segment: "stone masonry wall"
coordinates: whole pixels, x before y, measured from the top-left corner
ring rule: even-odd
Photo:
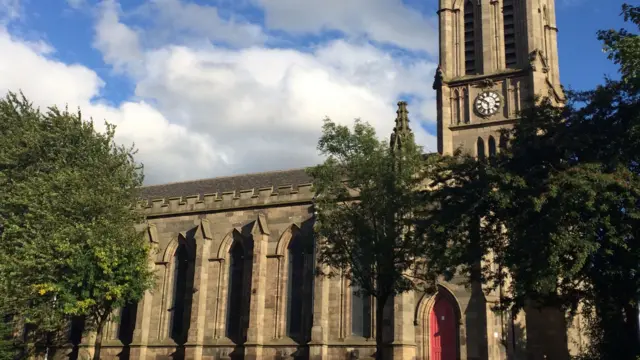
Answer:
[[[150,262],[157,274],[157,284],[134,309],[132,339],[123,344],[118,316],[109,324],[102,351],[102,359],[341,359],[370,358],[375,352],[375,328],[371,333],[371,338],[354,337],[351,332],[351,292],[346,278],[313,278],[313,321],[307,328],[308,337],[302,341],[287,337],[287,246],[295,234],[307,234],[312,224],[313,212],[310,192],[302,185],[297,191],[248,192],[237,196],[230,194],[223,197],[173,199],[151,202],[145,209],[149,217],[146,232],[154,250]],[[387,303],[384,337],[389,345],[384,357],[391,359],[429,359],[429,316],[435,295],[407,293]],[[499,326],[487,320],[487,300],[485,296],[464,286],[460,278],[452,283],[441,283],[440,292],[447,295],[456,310],[457,328],[456,352],[459,359],[502,359],[494,354],[490,334],[501,331]],[[248,316],[244,319],[246,342],[238,343],[228,339],[225,332],[229,268],[229,252],[233,241],[239,241],[250,254],[246,254],[246,273]],[[189,259],[189,294],[186,342],[171,336],[175,272],[174,255],[181,244],[186,245]],[[86,336],[80,346],[80,354],[91,355],[92,336]],[[375,318],[371,314],[371,327],[375,327]],[[60,351],[57,357],[63,356],[69,352]],[[372,314],[376,307],[372,300]]]

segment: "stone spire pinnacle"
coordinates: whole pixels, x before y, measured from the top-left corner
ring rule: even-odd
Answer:
[[[402,147],[402,143],[406,141],[406,139],[414,136],[409,126],[409,120],[408,116],[407,103],[404,101],[399,101],[398,104],[397,116],[395,122],[395,126],[393,132],[391,136],[390,146],[394,151]]]

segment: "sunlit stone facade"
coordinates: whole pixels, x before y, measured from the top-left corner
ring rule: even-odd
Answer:
[[[375,305],[372,299],[355,295],[347,279],[315,277],[311,179],[301,169],[145,187],[147,223],[146,234],[155,251],[150,261],[157,274],[156,287],[139,303],[129,306],[107,326],[102,359],[362,359],[370,359],[375,350]],[[440,65],[434,85],[438,99],[438,152],[448,154],[460,147],[481,157],[495,154],[503,143],[497,129],[513,124],[534,95],[549,96],[554,102],[563,103],[559,77],[554,0],[440,0]],[[397,297],[387,305],[384,322],[385,356],[390,359],[452,360],[457,359],[567,359],[575,344],[569,339],[562,314],[531,310],[514,318],[501,316],[491,310],[498,294],[484,292],[480,284],[464,285],[463,278],[441,283],[436,294],[412,292]],[[86,336],[76,348],[79,354],[92,354],[92,336]]]

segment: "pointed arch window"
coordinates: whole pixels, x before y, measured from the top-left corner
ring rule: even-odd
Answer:
[[[136,326],[137,310],[137,303],[129,303],[122,308],[120,314],[120,322],[118,328],[118,338],[124,345],[128,345],[132,343],[133,339],[133,334]]]
[[[461,99],[462,108],[463,120],[465,124],[471,123],[471,119],[469,111],[469,96],[468,92],[466,88],[463,88],[462,93],[462,101]]]
[[[296,234],[290,241],[287,251],[287,295],[286,312],[287,316],[286,327],[286,335],[299,342],[305,342],[310,335],[312,312],[313,263],[312,248],[301,234]]]
[[[368,338],[371,338],[371,318],[372,314],[371,309],[371,297],[362,294],[359,287],[355,285],[351,285],[351,332],[353,336]]]
[[[496,142],[493,136],[490,136],[488,140],[489,157],[495,157],[497,152],[496,146]]]
[[[485,159],[485,146],[484,141],[480,136],[477,140],[477,145],[476,154],[478,159],[481,160]]]
[[[514,5],[514,0],[504,0],[503,7],[503,21],[504,35],[505,57],[505,64],[507,68],[515,68],[517,65],[516,22],[516,13]]]
[[[69,335],[69,340],[71,344],[75,346],[81,343],[84,330],[85,330],[85,318],[82,316],[72,316],[71,321]],[[29,325],[24,326],[29,328]],[[25,338],[28,333],[25,333]]]
[[[233,341],[237,343],[242,342],[243,338],[242,329],[242,311],[244,287],[245,253],[243,246],[239,241],[234,241],[229,252],[229,275],[228,284],[226,326],[226,336]]]
[[[452,111],[453,119],[452,123],[455,125],[459,125],[461,122],[461,98],[460,93],[458,89],[454,89],[454,96],[453,107]]]
[[[173,260],[173,302],[171,308],[172,315],[171,318],[170,333],[172,338],[179,342],[184,336],[184,329],[186,305],[187,285],[188,269],[189,265],[188,252],[185,244],[180,244],[176,250]]]
[[[503,134],[501,134],[499,142],[499,147],[501,151],[507,148],[508,143],[508,139],[507,135]]]
[[[467,0],[464,5],[464,29],[465,63],[465,74],[469,75],[477,73],[476,60],[476,32],[475,9],[472,0]]]

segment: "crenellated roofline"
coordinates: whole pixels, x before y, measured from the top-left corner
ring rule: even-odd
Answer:
[[[164,198],[156,198],[152,200],[142,200],[137,205],[137,209],[142,210],[147,217],[159,217],[206,212],[222,212],[231,210],[297,205],[312,204],[314,195],[311,182],[306,184],[290,185],[285,186],[260,188],[209,194],[181,196]]]

